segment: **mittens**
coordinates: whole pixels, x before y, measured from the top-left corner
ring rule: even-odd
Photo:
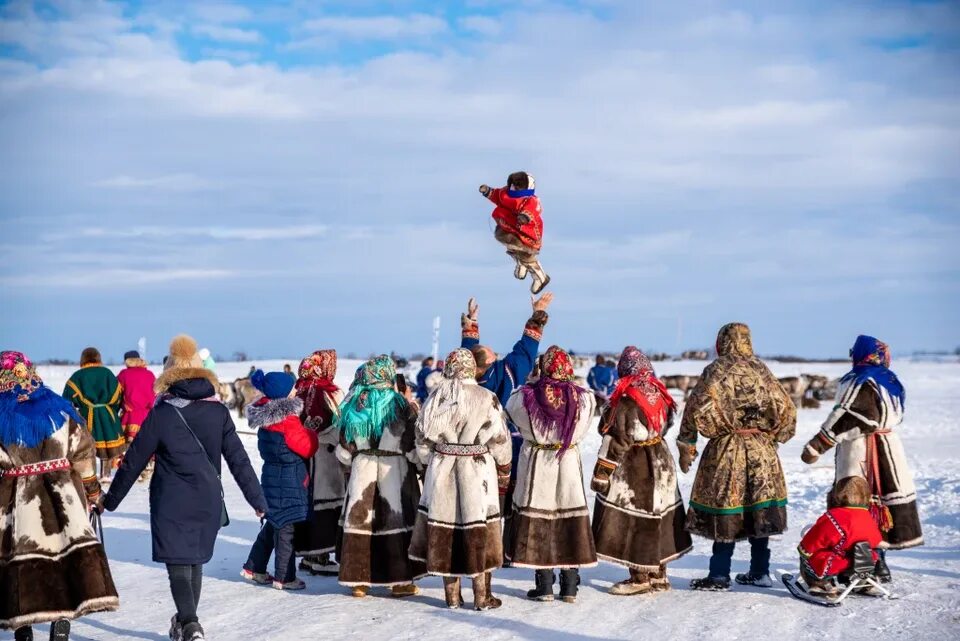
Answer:
[[[594,469],[593,476],[591,480],[591,489],[598,493],[604,494],[609,490],[611,477],[616,468],[616,464],[604,459],[598,459]]]
[[[530,216],[522,212],[517,214],[517,219],[519,223],[523,225],[528,224],[531,220]]]
[[[820,453],[814,448],[812,444],[808,443],[805,447],[801,455],[802,461],[807,464],[811,464],[816,463],[820,456]]]
[[[484,197],[488,197],[492,190],[488,185],[484,184],[483,184],[479,187],[479,191]]]
[[[696,459],[698,454],[695,445],[679,442],[678,441],[679,461],[679,467],[684,474],[688,473],[692,464]]]

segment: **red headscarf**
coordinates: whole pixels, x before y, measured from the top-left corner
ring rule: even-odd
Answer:
[[[333,382],[336,374],[337,362],[336,350],[319,350],[302,360],[298,369],[298,379],[296,383],[296,396],[303,400],[304,407],[301,418],[308,428],[319,431],[329,426],[333,420],[332,395],[338,392],[339,388]]]
[[[618,364],[619,379],[615,390],[610,399],[611,410],[616,408],[623,396],[627,396],[633,400],[645,415],[649,431],[660,434],[667,416],[677,406],[664,384],[656,376],[649,358],[639,349],[633,346],[629,346],[624,349]]]

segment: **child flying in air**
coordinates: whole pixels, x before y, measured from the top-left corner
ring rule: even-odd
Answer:
[[[515,172],[508,176],[506,188],[492,188],[485,184],[480,186],[479,192],[496,205],[492,215],[497,224],[495,232],[495,239],[506,247],[507,253],[516,261],[515,277],[522,281],[530,272],[533,280],[531,291],[535,295],[540,293],[550,281],[550,277],[545,273],[538,259],[538,255],[541,249],[543,232],[542,209],[539,199],[535,194],[535,184],[533,176],[525,172]]]

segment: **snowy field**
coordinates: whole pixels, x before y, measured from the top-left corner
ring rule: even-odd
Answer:
[[[304,576],[308,590],[288,594],[242,583],[238,574],[258,530],[258,521],[229,477],[224,480],[232,524],[221,532],[213,560],[208,564],[199,613],[210,640],[383,639],[429,641],[435,639],[548,639],[552,641],[655,639],[864,639],[956,639],[960,634],[960,396],[960,364],[900,361],[893,363],[908,391],[906,417],[901,433],[916,478],[926,546],[888,554],[898,601],[852,598],[840,608],[824,609],[793,600],[781,586],[768,590],[735,586],[731,593],[696,593],[688,590],[688,580],[706,574],[711,542],[696,538],[694,551],[667,568],[675,590],[653,596],[615,597],[605,593],[609,585],[626,577],[625,569],[607,564],[585,570],[578,604],[529,602],[524,594],[533,584],[530,570],[500,570],[494,574],[494,592],[505,601],[498,611],[446,610],[439,578],[422,580],[423,595],[398,602],[378,589],[362,601],[351,598],[334,578]],[[106,548],[121,600],[121,611],[87,617],[74,626],[74,639],[164,641],[173,609],[164,568],[151,562],[147,486],[136,485],[118,511],[104,515]],[[772,541],[773,570],[797,571],[796,549],[802,528],[812,523],[824,508],[824,495],[833,479],[832,458],[828,455],[812,468],[799,461],[803,444],[814,434],[830,409],[828,404],[817,410],[801,410],[796,438],[780,449],[788,481],[790,531]],[[772,365],[778,377],[808,372],[838,377],[848,368],[839,364]],[[700,373],[704,362],[657,363],[659,375]],[[41,367],[41,374],[52,388],[61,389],[73,368]],[[585,474],[592,472],[600,439],[594,431],[582,446]],[[225,381],[247,373],[249,362],[218,365],[218,375]],[[346,388],[358,362],[340,361],[338,383]],[[739,545],[733,571],[746,571],[747,545]],[[254,436],[241,436],[258,470],[260,464]],[[681,488],[686,502],[694,474],[681,475]],[[280,369],[285,361],[257,362],[260,367]],[[246,421],[238,420],[238,429],[247,430]]]

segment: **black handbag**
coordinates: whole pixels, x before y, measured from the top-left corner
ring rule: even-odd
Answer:
[[[202,443],[189,425],[179,408],[171,404],[181,420],[183,424],[190,433],[203,453],[205,458],[213,471],[218,481],[221,499],[221,505],[220,528],[230,525],[230,521],[225,502],[224,489],[223,491],[222,479]]]

